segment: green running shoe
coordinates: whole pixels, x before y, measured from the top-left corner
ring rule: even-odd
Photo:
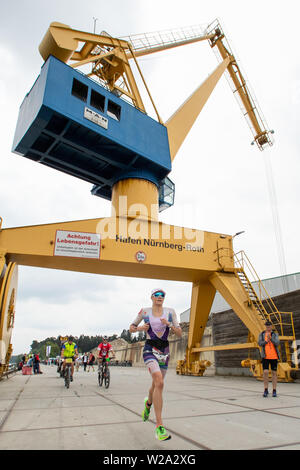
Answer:
[[[171,439],[171,435],[168,434],[163,426],[158,426],[156,429],[156,438],[161,441],[167,440]]]
[[[144,400],[144,409],[142,413],[142,417],[144,422],[148,420],[149,418],[150,413],[151,409],[151,406],[149,409],[146,405],[147,401],[148,401],[148,397],[147,396]]]

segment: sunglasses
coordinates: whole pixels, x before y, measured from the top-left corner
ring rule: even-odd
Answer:
[[[155,297],[163,297],[164,299],[165,295],[163,292],[157,292],[152,295]]]

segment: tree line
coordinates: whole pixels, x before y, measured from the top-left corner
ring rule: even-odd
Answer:
[[[45,360],[46,356],[47,346],[51,346],[50,356],[55,357],[60,354],[60,349],[61,345],[60,336],[56,337],[49,337],[41,341],[33,340],[31,347],[29,352],[33,354],[39,354],[40,360]],[[74,337],[74,341],[77,344],[79,353],[82,354],[90,351],[98,346],[103,340],[103,335],[98,335],[94,336],[80,335],[80,337]],[[139,341],[143,341],[147,338],[145,332],[140,332],[137,334],[132,334],[127,330],[124,329],[120,336],[116,335],[108,336],[108,341],[111,342],[119,338],[121,338],[129,343],[134,343]],[[23,354],[21,354],[16,356],[12,356],[11,361],[17,363],[21,361]],[[26,351],[27,355],[29,353]]]

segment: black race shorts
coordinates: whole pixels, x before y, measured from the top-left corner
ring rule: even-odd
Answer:
[[[262,359],[263,370],[269,370],[269,366],[271,366],[271,370],[273,371],[277,371],[277,366],[278,360],[276,359]]]

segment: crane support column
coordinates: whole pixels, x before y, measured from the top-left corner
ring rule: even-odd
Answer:
[[[187,348],[186,353],[186,362],[182,361],[179,361],[184,370],[180,371],[186,375],[203,375],[205,369],[211,365],[208,361],[200,361],[199,358],[200,353],[192,351],[193,347],[200,347],[200,345],[207,321],[215,295],[216,290],[212,284],[206,281],[203,282],[193,283],[191,303],[190,319],[190,323]]]
[[[156,185],[146,180],[134,178],[128,178],[118,182],[113,186],[112,193],[112,216],[121,217],[137,217],[141,219],[158,221],[158,189]]]
[[[15,307],[17,291],[18,273],[18,265],[14,262],[6,262],[5,258],[2,253],[0,257],[0,378],[4,372],[7,372],[12,352],[11,336],[14,324],[15,312]]]

